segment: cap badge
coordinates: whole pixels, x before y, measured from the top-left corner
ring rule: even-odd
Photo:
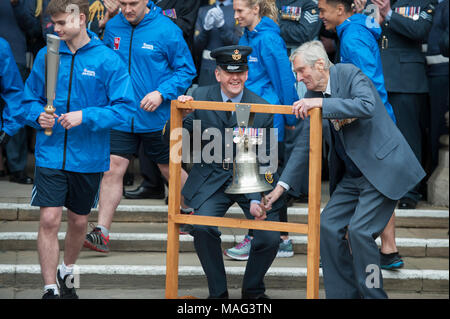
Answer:
[[[238,49],[236,49],[235,51],[234,49],[234,54],[232,56],[233,60],[237,61],[241,59],[242,55],[240,54]]]

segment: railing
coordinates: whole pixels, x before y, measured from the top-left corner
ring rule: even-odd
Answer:
[[[173,158],[180,158],[180,154],[172,154],[172,152],[179,152],[181,148],[173,147],[177,144],[181,143],[182,135],[170,140],[170,157],[169,172],[170,176],[169,183],[168,226],[166,268],[166,298],[173,299],[178,298],[179,236],[179,224],[187,224],[217,226],[235,228],[254,229],[276,231],[281,231],[306,234],[308,239],[307,250],[307,299],[317,299],[319,290],[320,218],[321,184],[322,149],[322,115],[320,107],[309,110],[310,120],[309,182],[308,211],[308,224],[251,220],[225,217],[212,217],[180,214],[181,186],[181,162],[173,162]],[[203,101],[191,101],[184,103],[173,100],[171,104],[171,119],[170,126],[172,130],[182,127],[183,109],[195,109],[225,111],[235,111],[235,104],[231,103]],[[262,113],[292,114],[292,107],[283,105],[251,104],[251,112]]]

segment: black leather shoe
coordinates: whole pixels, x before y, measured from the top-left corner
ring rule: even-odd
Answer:
[[[241,299],[254,299],[252,300],[259,299],[270,299],[270,297],[264,293],[257,294],[253,294],[243,293],[242,292]]]
[[[134,174],[127,172],[124,174],[123,181],[123,186],[132,186],[134,182]]]
[[[9,178],[10,182],[13,182],[21,184],[33,184],[33,179],[25,174],[25,172],[21,171],[22,172],[17,172],[11,173]]]
[[[212,296],[210,295],[206,298],[209,299],[228,299],[229,297],[228,291],[225,291],[225,292],[218,296]]]
[[[141,186],[139,186],[139,187],[133,190],[129,191],[125,191],[124,196],[128,199],[163,199],[165,198],[165,194],[164,190],[160,191],[155,191],[152,189],[147,187]]]
[[[404,197],[406,198],[402,198],[399,200],[398,207],[400,209],[415,209],[417,205],[417,202],[414,200],[410,198]]]

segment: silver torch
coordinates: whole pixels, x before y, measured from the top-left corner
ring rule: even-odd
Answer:
[[[60,39],[58,36],[51,34],[47,34],[47,53],[45,57],[45,63],[46,67],[45,72],[45,78],[46,92],[47,104],[44,108],[44,111],[48,114],[52,115],[55,111],[53,104],[55,98],[58,73],[60,61],[59,51],[60,43]],[[52,128],[46,128],[44,133],[48,136],[52,135]]]

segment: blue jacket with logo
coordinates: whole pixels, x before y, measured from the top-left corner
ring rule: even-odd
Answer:
[[[0,96],[6,104],[1,115],[0,131],[6,132],[9,136],[13,136],[23,125],[23,117],[24,113],[21,104],[23,89],[23,84],[22,79],[9,44],[6,40],[0,37]]]
[[[82,110],[82,124],[68,130],[64,129],[59,123],[55,123],[51,137],[45,135],[37,120],[47,102],[45,88],[45,58],[47,46],[40,50],[37,55],[30,75],[26,81],[22,105],[26,113],[27,124],[37,129],[35,153],[36,161],[36,166],[86,173],[109,171],[110,147],[109,129],[125,122],[131,122],[131,117],[135,112],[135,101],[131,81],[126,67],[118,56],[103,44],[94,33],[87,31],[92,40],[73,54],[62,40],[60,44],[60,63],[54,105],[57,115],[74,111]]]
[[[267,101],[271,104],[276,104],[291,105],[299,98],[295,86],[295,79],[287,53],[286,45],[280,35],[280,30],[278,26],[274,21],[267,17],[262,17],[260,22],[252,32],[245,28],[244,33],[238,44],[252,47],[253,51],[248,57],[248,63],[249,73],[246,87]],[[284,124],[287,118],[289,123],[295,122],[295,116],[285,116],[278,114],[274,114],[274,127],[278,128],[279,137],[279,141],[284,140]]]
[[[340,40],[340,49],[341,63],[350,63],[360,68],[365,75],[373,82],[380,96],[391,119],[396,123],[395,116],[391,105],[388,100],[388,96],[386,91],[380,53],[377,40],[381,37],[381,28],[373,18],[362,14],[354,14],[336,27],[337,34]]]
[[[183,37],[182,31],[167,17],[162,14],[160,8],[149,1],[148,6],[150,10],[139,24],[135,26],[131,25],[121,12],[107,23],[103,40],[106,45],[114,49],[125,63],[132,80],[138,109],[130,126],[123,125],[113,128],[121,131],[141,133],[146,132],[153,132],[162,130],[170,115],[170,101],[185,93],[197,73],[188,47]],[[163,95],[163,103],[153,112],[148,112],[140,108],[140,102],[148,93],[158,90]]]

